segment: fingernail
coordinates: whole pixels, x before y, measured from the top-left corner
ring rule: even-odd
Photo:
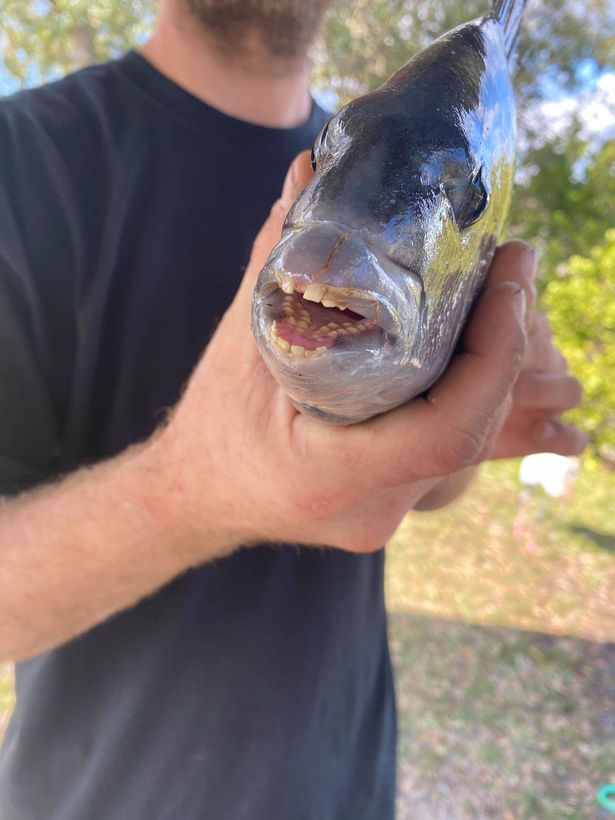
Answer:
[[[525,325],[526,303],[526,298],[524,288],[520,288],[513,294],[513,304],[516,315],[521,325]]]

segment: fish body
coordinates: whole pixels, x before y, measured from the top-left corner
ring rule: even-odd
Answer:
[[[379,89],[351,102],[327,122],[313,148],[314,176],[289,211],[280,239],[259,275],[253,298],[252,327],[259,349],[271,371],[300,411],[333,423],[356,423],[400,405],[428,389],[446,368],[475,297],[483,283],[495,249],[503,234],[512,192],[515,150],[515,102],[511,79],[514,47],[523,4],[520,0],[502,0],[488,16],[450,31],[416,56]]]

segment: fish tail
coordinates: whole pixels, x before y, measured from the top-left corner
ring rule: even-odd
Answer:
[[[493,0],[491,15],[499,22],[503,29],[504,40],[507,56],[510,64],[514,64],[516,57],[516,50],[520,24],[526,3],[526,0]]]

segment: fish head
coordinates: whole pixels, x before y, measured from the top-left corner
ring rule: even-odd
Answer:
[[[276,377],[302,411],[337,422],[355,421],[383,412],[411,397],[414,374],[425,384],[425,316],[430,288],[444,287],[451,259],[461,258],[467,250],[468,228],[479,221],[488,207],[489,195],[483,169],[451,124],[432,119],[429,129],[393,100],[376,92],[343,109],[325,125],[313,148],[314,176],[288,213],[280,242],[276,245],[259,276],[253,300],[253,330],[263,356]]]

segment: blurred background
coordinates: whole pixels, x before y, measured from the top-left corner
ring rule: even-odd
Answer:
[[[540,461],[523,466],[511,461],[487,465],[465,499],[443,512],[409,515],[388,547],[387,592],[400,713],[399,819],[428,820],[467,818],[612,818],[595,800],[599,787],[615,780],[615,4],[614,0],[530,0],[524,24],[517,81],[520,131],[516,196],[509,234],[531,240],[540,253],[539,299],[549,314],[556,339],[585,388],[585,404],[569,416],[592,436],[582,463]],[[0,0],[0,96],[43,82],[87,64],[116,57],[145,38],[154,18],[155,0]],[[313,84],[315,96],[330,110],[376,86],[442,32],[486,11],[489,3],[476,0],[339,0],[328,14],[324,34],[314,52]],[[12,708],[12,669],[0,666],[0,735]]]

